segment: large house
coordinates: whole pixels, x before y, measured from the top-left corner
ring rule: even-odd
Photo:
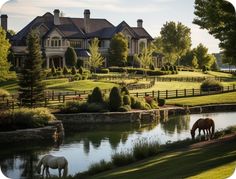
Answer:
[[[79,58],[84,58],[89,57],[88,47],[89,43],[93,38],[97,37],[100,41],[100,51],[105,58],[108,53],[108,49],[110,45],[111,38],[117,33],[121,32],[128,38],[129,56],[140,53],[142,48],[147,46],[153,39],[147,31],[143,27],[143,21],[140,19],[137,20],[137,27],[131,27],[123,20],[119,25],[115,26],[111,23],[105,19],[91,18],[89,9],[84,10],[84,17],[82,18],[63,17],[58,9],[54,9],[54,15],[49,12],[46,13],[42,16],[37,17],[10,39],[12,44],[12,50],[15,57],[14,66],[18,67],[22,66],[26,57],[27,51],[26,40],[27,36],[31,29],[36,29],[39,31],[41,40],[41,49],[46,59],[45,67],[49,68],[53,65],[56,67],[62,67],[66,65],[65,58],[65,53],[68,47],[73,47],[75,50]],[[2,14],[1,19],[1,23],[5,30],[7,30],[7,16]]]

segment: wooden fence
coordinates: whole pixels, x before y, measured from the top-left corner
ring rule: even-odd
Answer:
[[[187,97],[202,96],[207,95],[224,93],[236,91],[236,85],[233,85],[229,86],[225,86],[220,90],[215,90],[203,91],[200,89],[193,89],[195,88],[190,89],[172,90],[158,91],[140,92],[134,93],[130,92],[130,96],[131,95],[138,97],[144,97],[148,95],[154,97],[152,98],[165,99]],[[86,91],[64,92],[60,92],[48,91],[45,95],[44,104],[43,102],[42,106],[49,106],[62,104],[66,102],[67,101],[77,101],[81,100],[82,101],[87,99],[88,94],[92,93],[91,92],[90,90]],[[0,110],[6,109],[10,108],[13,109],[21,105],[19,101],[17,101],[17,95],[13,95],[11,96],[0,96]],[[111,91],[109,90],[103,90],[103,93],[108,93]]]

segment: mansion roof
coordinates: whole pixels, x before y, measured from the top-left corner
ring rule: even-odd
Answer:
[[[115,26],[111,23],[105,19],[89,18],[87,23],[90,28],[86,29],[85,24],[85,18],[59,17],[60,24],[55,25],[54,20],[54,15],[48,12],[42,16],[38,16],[14,36],[11,38],[12,42],[16,45],[26,45],[26,39],[27,35],[31,29],[38,29],[40,32],[41,38],[45,39],[49,36],[52,31],[56,30],[60,33],[63,38],[70,39],[88,39],[96,37],[100,39],[111,39],[116,33],[121,32],[125,29],[130,33],[132,38],[135,39],[145,38],[152,41],[152,38],[148,32],[142,27],[131,27],[123,20],[119,25]]]

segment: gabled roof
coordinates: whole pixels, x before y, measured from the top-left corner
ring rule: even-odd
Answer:
[[[154,40],[153,39],[151,36],[144,28],[140,27],[132,27],[132,28],[138,36],[140,38],[146,38],[150,40]]]
[[[14,36],[11,39],[15,45],[25,45],[27,36],[31,29],[36,29],[43,25],[46,31],[44,34],[43,38],[46,38],[52,31],[56,29],[64,38],[71,39],[77,39],[92,38],[97,37],[101,39],[109,39],[113,37],[117,33],[121,32],[125,29],[127,29],[133,38],[137,39],[140,38],[144,38],[153,39],[147,32],[144,28],[133,28],[128,25],[124,20],[117,26],[115,26],[111,23],[105,19],[90,18],[88,22],[89,26],[89,32],[85,33],[84,18],[59,17],[60,19],[60,25],[54,25],[54,17],[51,13],[47,12],[43,16],[39,16],[34,19],[26,26]]]

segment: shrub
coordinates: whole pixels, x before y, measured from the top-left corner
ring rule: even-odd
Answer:
[[[69,71],[67,67],[65,65],[63,69],[63,74],[65,75],[69,74]]]
[[[104,111],[104,105],[100,103],[89,103],[87,106],[87,110],[83,112],[102,112]],[[80,111],[82,112],[84,111]]]
[[[202,91],[218,91],[223,90],[223,86],[221,82],[220,84],[220,82],[213,79],[209,79],[211,78],[207,79],[204,81],[202,83],[200,87]]]
[[[79,74],[75,74],[77,75],[73,76],[72,80],[73,79],[74,80],[78,80],[76,81],[82,80],[82,76]]]
[[[55,67],[54,65],[51,69],[51,72],[53,76],[56,75],[57,72]]]
[[[72,75],[76,75],[77,73],[76,67],[74,66],[73,66],[71,71]]]
[[[121,89],[121,94],[124,95],[129,95],[129,91],[127,87],[125,86],[124,85]]]
[[[97,71],[95,72],[103,74],[108,74],[109,73],[109,69],[107,68],[100,68],[95,70]]]
[[[112,162],[107,162],[104,160],[102,160],[98,163],[96,163],[89,166],[88,173],[91,175],[103,172],[104,171],[105,171],[109,170],[113,168]]]
[[[93,90],[89,101],[91,102],[89,103],[103,103],[104,101],[101,89],[99,87],[95,87]]]
[[[49,121],[57,119],[55,117],[55,116],[50,113],[48,109],[44,108],[36,108],[32,109],[26,108],[22,108],[18,109],[15,109],[14,112],[10,111],[5,112],[1,114],[0,126],[0,130],[5,130],[3,131],[19,129],[32,128],[42,127],[48,124]]]
[[[68,101],[70,102],[66,102],[66,103],[60,110],[61,113],[78,113],[80,110],[80,102],[76,101]]]
[[[153,63],[149,65],[149,69],[151,70],[155,70],[154,64]]]
[[[7,90],[3,89],[0,88],[0,96],[4,96],[5,97],[10,95],[10,94]]]
[[[88,73],[84,73],[82,76],[82,80],[87,80],[89,76],[89,74]]]
[[[82,75],[84,70],[83,70],[82,66],[81,68],[80,66],[78,71],[80,75],[81,74]]]
[[[109,106],[111,111],[116,111],[120,108],[118,107],[121,107],[123,102],[122,99],[119,88],[117,87],[113,87],[110,93],[109,98]]]
[[[123,104],[125,105],[129,105],[130,107],[131,103],[131,100],[129,95],[125,95],[123,98]]]
[[[127,165],[134,162],[135,160],[135,159],[132,152],[123,152],[119,153],[116,153],[111,156],[112,160],[112,163],[116,166],[122,166]]]
[[[136,97],[133,97],[132,95],[131,100],[131,105],[132,109],[136,109],[147,110],[151,109],[151,106],[142,99],[140,99]]]
[[[119,107],[118,111],[121,112],[126,112],[131,111],[131,107],[129,105],[126,105]]]
[[[164,99],[157,99],[158,103],[158,106],[164,106],[166,102],[166,100]]]

